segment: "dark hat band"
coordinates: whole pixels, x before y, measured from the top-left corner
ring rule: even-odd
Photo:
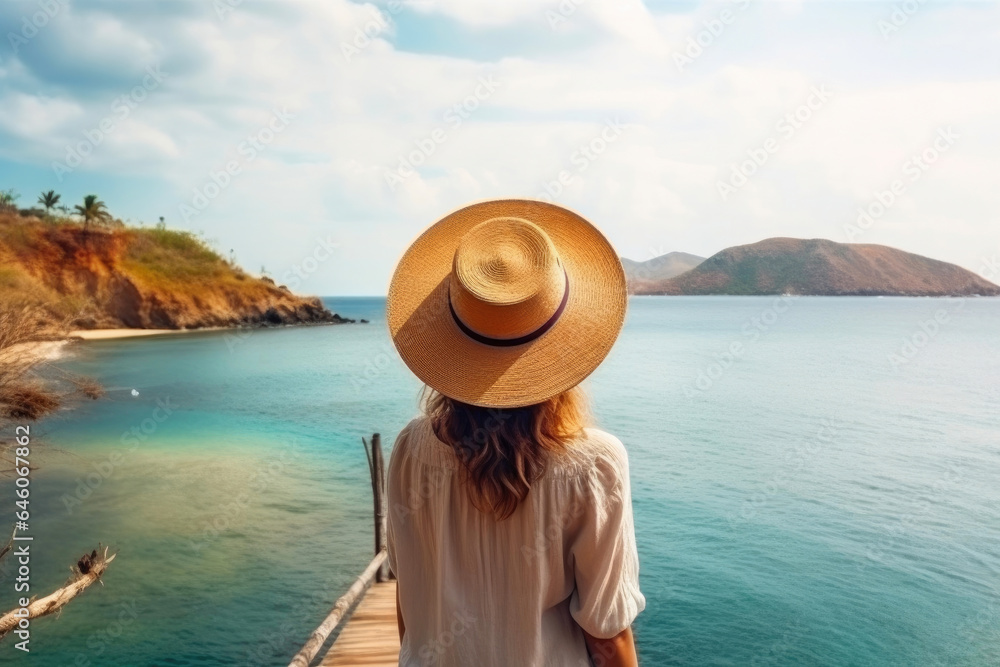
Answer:
[[[494,338],[477,333],[467,326],[459,317],[455,311],[450,299],[450,286],[448,298],[450,311],[453,319],[463,333],[477,342],[496,347],[510,347],[524,344],[536,340],[552,328],[559,319],[568,303],[569,291],[569,279],[564,267],[565,285],[564,294],[561,302],[552,316],[537,329],[523,336],[511,339]]]

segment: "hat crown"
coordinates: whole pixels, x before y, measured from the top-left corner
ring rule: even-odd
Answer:
[[[545,324],[558,310],[566,289],[566,277],[556,248],[549,236],[537,225],[526,219],[511,217],[501,217],[487,220],[470,229],[461,239],[455,253],[450,285],[450,297],[453,310],[464,325],[480,335],[502,339],[518,338],[529,334]]]

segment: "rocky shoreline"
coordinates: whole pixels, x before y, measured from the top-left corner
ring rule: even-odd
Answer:
[[[7,272],[7,298],[44,309],[54,326],[78,330],[186,330],[280,326],[310,324],[348,324],[356,321],[329,311],[318,297],[296,295],[267,276],[252,276],[230,261],[224,260],[201,240],[189,233],[164,229],[132,228],[87,231],[71,224],[48,224],[36,219],[0,216],[0,260]]]

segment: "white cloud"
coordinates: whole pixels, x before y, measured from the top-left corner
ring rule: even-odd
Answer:
[[[0,100],[0,106],[4,110],[0,118],[0,127],[16,137],[43,141],[55,130],[72,120],[81,117],[83,108],[73,100],[50,98],[19,92],[7,92]]]
[[[110,189],[121,176],[139,174],[160,184],[154,211],[127,212],[130,217],[181,219],[178,207],[230,160],[242,160],[242,172],[190,224],[235,251],[251,270],[263,263],[276,272],[310,249],[313,237],[333,230],[344,239],[344,257],[321,268],[302,289],[330,293],[383,290],[395,258],[422,227],[468,200],[497,196],[534,196],[565,169],[571,176],[558,200],[594,218],[626,255],[648,256],[649,247],[709,254],[729,245],[780,235],[843,239],[843,223],[900,169],[907,156],[925,146],[938,126],[952,124],[963,134],[953,151],[904,195],[888,216],[859,240],[884,243],[976,267],[981,247],[1000,245],[994,221],[1000,212],[991,181],[1000,170],[1000,85],[995,75],[976,74],[979,60],[997,54],[979,14],[960,9],[935,8],[948,33],[936,35],[925,25],[888,46],[872,28],[875,10],[854,5],[822,8],[754,6],[712,43],[691,68],[679,73],[670,55],[719,10],[713,4],[689,13],[652,14],[640,3],[585,0],[568,19],[604,36],[583,48],[534,56],[513,43],[504,57],[489,59],[422,53],[418,44],[403,52],[394,46],[406,22],[371,30],[373,7],[336,0],[320,3],[242,4],[220,21],[211,10],[111,15],[79,3],[59,20],[58,34],[94,27],[107,43],[82,47],[76,37],[66,47],[86,49],[77,67],[96,82],[76,84],[52,64],[69,53],[32,54],[0,64],[0,156],[46,166],[108,113],[112,98],[126,92],[152,58],[170,77],[137,107],[79,170],[106,177]],[[481,33],[542,22],[557,2],[473,2],[457,0],[411,6],[426,21],[443,16]],[[825,83],[834,95],[725,203],[717,193],[717,181],[776,131],[775,122],[807,101],[811,87]],[[394,192],[387,187],[384,174],[440,127],[447,137]],[[266,127],[275,110],[287,107],[296,116],[251,163],[240,152],[241,143]],[[582,171],[573,161],[577,152],[615,118],[628,128]],[[501,84],[455,127],[445,115],[492,75]],[[929,45],[953,42],[955,30],[977,46],[943,61],[926,61]],[[801,62],[817,49],[831,56],[807,67]],[[358,49],[347,58],[345,43]]]
[[[558,3],[535,0],[505,0],[501,2],[471,2],[467,0],[411,0],[404,3],[404,7],[424,13],[432,13],[444,15],[471,26],[499,26],[522,20],[540,17],[548,10],[558,10]],[[573,5],[575,0],[564,0]],[[576,0],[577,4],[588,0]]]

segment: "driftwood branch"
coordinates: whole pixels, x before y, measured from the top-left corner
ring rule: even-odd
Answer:
[[[70,583],[47,596],[31,602],[27,608],[28,613],[27,618],[36,618],[54,613],[58,611],[94,583],[100,580],[107,567],[115,558],[117,554],[107,555],[107,546],[98,558],[91,562],[87,572],[81,574]],[[18,616],[20,608],[0,616],[0,640],[15,629],[23,616]]]

